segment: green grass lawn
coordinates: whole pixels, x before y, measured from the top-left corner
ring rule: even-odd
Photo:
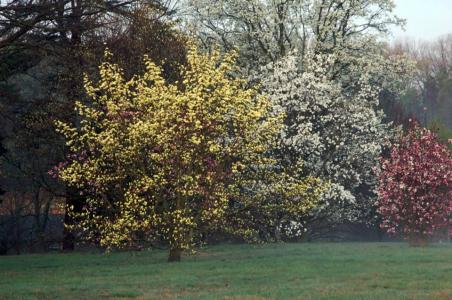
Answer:
[[[0,299],[99,299],[103,298],[170,299],[446,299],[452,299],[452,245],[436,245],[425,248],[409,248],[406,244],[392,243],[370,243],[314,244],[304,243],[256,246],[246,245],[225,245],[209,247],[192,256],[185,257],[181,263],[166,263],[166,252],[159,251],[116,253],[106,255],[89,253],[29,255],[0,257]]]

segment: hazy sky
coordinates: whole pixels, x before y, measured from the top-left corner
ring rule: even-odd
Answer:
[[[452,33],[452,0],[394,0],[397,6],[396,10],[397,16],[407,19],[406,32],[399,30],[394,30],[394,37],[409,37],[417,39],[431,40],[448,33]]]

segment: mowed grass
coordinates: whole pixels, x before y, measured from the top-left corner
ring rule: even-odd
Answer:
[[[7,299],[173,299],[402,299],[452,299],[452,244],[435,245],[424,248],[411,248],[402,243],[302,243],[298,244],[273,244],[260,246],[244,245],[222,245],[205,248],[195,255],[184,257],[182,263],[167,263],[165,251],[151,251],[104,254],[86,253],[30,255],[0,257],[0,299]]]

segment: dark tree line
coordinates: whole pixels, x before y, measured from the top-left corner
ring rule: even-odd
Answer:
[[[391,51],[398,53],[405,53],[415,64],[415,70],[413,75],[407,83],[407,91],[400,101],[395,102],[387,101],[385,108],[386,113],[391,120],[399,124],[409,125],[408,119],[415,119],[423,125],[439,134],[439,137],[446,141],[452,137],[452,35],[446,35],[434,41],[428,42],[416,42],[411,40],[397,41],[392,47]]]
[[[161,64],[167,80],[176,80],[177,68],[184,63],[185,52],[184,39],[174,27],[172,19],[174,2],[153,0],[143,1],[134,0],[122,1],[72,0],[27,1],[16,0],[0,4],[0,118],[2,141],[1,188],[6,191],[0,214],[0,236],[3,252],[11,248],[21,249],[24,245],[33,250],[45,250],[53,241],[46,230],[51,213],[65,213],[65,208],[57,205],[81,207],[84,201],[77,188],[63,185],[47,173],[50,169],[66,158],[65,142],[55,133],[54,119],[73,121],[73,106],[76,100],[84,101],[83,86],[83,76],[96,77],[97,67],[103,58],[105,49],[109,48],[116,63],[120,64],[127,76],[140,72],[143,67],[142,58],[145,54]],[[63,250],[74,249],[74,235],[65,231],[63,235]],[[63,221],[69,224],[74,221],[66,214]]]

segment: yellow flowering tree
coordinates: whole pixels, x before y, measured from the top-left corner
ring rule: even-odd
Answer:
[[[290,179],[286,187],[281,183],[289,178],[271,153],[275,149],[278,135],[282,126],[282,116],[272,112],[271,103],[255,89],[246,87],[246,81],[233,77],[235,54],[222,55],[216,51],[209,55],[199,53],[194,46],[187,53],[187,65],[181,69],[183,82],[168,83],[162,78],[161,69],[145,56],[144,62],[147,70],[143,74],[126,81],[119,66],[108,62],[110,54],[106,53],[106,61],[100,67],[100,79],[95,83],[85,79],[86,92],[91,102],[76,105],[78,124],[57,123],[58,131],[64,135],[71,155],[54,170],[62,180],[82,191],[86,200],[76,226],[85,238],[108,248],[129,247],[138,243],[166,240],[170,247],[169,261],[180,260],[181,251],[192,247],[199,239],[200,233],[210,229],[227,228],[236,233],[251,236],[253,224],[240,218],[264,210],[268,219],[276,213],[303,214],[314,206],[322,187],[319,181],[311,178],[302,180]]]

